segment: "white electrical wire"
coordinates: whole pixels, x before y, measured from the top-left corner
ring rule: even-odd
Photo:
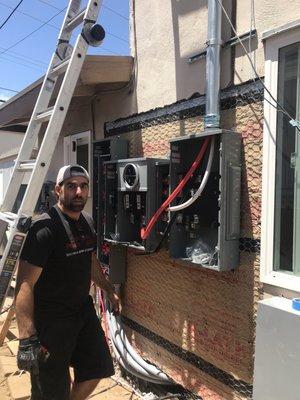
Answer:
[[[109,307],[106,307],[106,318],[109,330],[112,346],[117,359],[122,366],[132,374],[142,379],[156,384],[167,385],[171,383],[170,379],[161,371],[157,367],[146,362],[132,347],[127,338],[121,323],[119,323],[118,319],[110,312]],[[120,289],[116,287],[117,293]],[[106,302],[107,304],[107,297]]]
[[[300,132],[300,121],[295,120],[288,112],[274,97],[270,91],[266,86],[261,78],[258,73],[247,50],[239,36],[229,16],[224,7],[224,6],[220,0],[216,0],[222,9],[224,14],[237,38],[245,53],[245,54],[249,61],[253,71],[256,77],[261,83],[264,88],[272,100],[276,104],[274,104],[269,101],[269,104],[275,108],[278,109],[278,108],[290,119],[289,123],[293,126]]]
[[[209,157],[205,173],[204,174],[203,178],[199,187],[192,197],[185,202],[181,204],[174,206],[169,207],[169,211],[173,212],[182,210],[188,207],[192,204],[199,198],[203,191],[207,183],[211,170],[212,160],[213,162],[214,150],[215,139],[216,138],[212,137],[210,146],[210,150]]]

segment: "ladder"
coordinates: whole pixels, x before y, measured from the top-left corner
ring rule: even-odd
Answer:
[[[54,150],[61,131],[86,54],[89,45],[98,46],[104,38],[105,34],[104,29],[96,22],[103,0],[89,0],[87,6],[81,10],[81,0],[70,0],[59,34],[57,45],[44,78],[20,151],[17,158],[9,184],[0,209],[0,243],[3,247],[3,253],[0,263],[0,310],[2,310],[16,267],[31,221],[38,198],[49,167]],[[13,208],[26,172],[30,174],[29,182],[20,207],[17,214],[13,213]],[[31,159],[32,151],[37,139],[43,123],[47,125],[41,145],[36,160]],[[59,88],[57,96],[53,106],[49,106],[58,77],[65,74]],[[82,28],[73,47],[70,43],[72,32],[81,24]]]

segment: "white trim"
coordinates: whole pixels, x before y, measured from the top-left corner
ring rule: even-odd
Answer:
[[[262,213],[261,236],[260,280],[264,283],[300,292],[300,278],[290,274],[278,271],[273,271],[274,223],[275,193],[275,178],[276,144],[277,110],[268,103],[267,100],[272,101],[267,92],[265,92],[264,111],[264,127],[263,150],[262,194]],[[275,98],[277,98],[278,62],[279,49],[288,45],[299,42],[300,38],[299,33],[299,29],[291,31],[283,32],[279,36],[274,36],[265,41],[265,52],[266,56],[265,67],[265,84]]]
[[[92,184],[92,133],[89,129],[89,131],[84,131],[76,134],[72,134],[64,137],[64,165],[73,164],[73,163],[77,163],[76,154],[74,156],[72,149],[72,141],[75,141],[79,139],[85,139],[87,140],[88,148],[88,172],[90,176],[90,185],[89,196],[91,196],[92,192],[91,186]]]
[[[274,29],[269,30],[262,33],[262,41],[269,39],[269,38],[274,36],[279,35],[293,29],[299,28],[300,26],[300,19],[297,19],[297,20],[290,22]]]

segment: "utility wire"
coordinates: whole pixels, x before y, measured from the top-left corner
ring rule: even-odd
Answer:
[[[126,43],[128,43],[128,40],[126,40],[123,38],[108,31],[106,31],[107,34]],[[57,10],[59,10],[61,9],[57,7],[46,1],[42,0],[36,0],[38,1],[53,8]],[[112,10],[107,7],[103,5],[102,7],[108,8],[109,10],[114,11]],[[123,17],[121,14],[117,14],[119,15]],[[128,21],[128,18],[127,19]]]
[[[23,15],[34,20],[42,23],[46,21],[44,21],[30,14],[20,10],[17,10],[18,13]],[[10,9],[12,9],[12,7],[0,1],[0,3],[1,5],[6,7]],[[56,29],[59,29],[56,25],[48,24],[47,25],[49,26]]]
[[[16,93],[18,93],[20,92],[12,89],[11,89],[3,87],[0,87],[0,90],[4,90]]]
[[[105,5],[102,5],[102,7],[107,9],[113,13],[114,13],[124,19],[128,21],[129,19],[129,18],[118,12]],[[36,0],[39,1],[41,3],[42,3],[51,7],[58,10],[59,8],[48,2],[44,0]]]
[[[42,22],[42,25],[25,37],[13,45],[6,49],[2,48],[3,51],[0,50],[0,56],[7,61],[12,62],[14,62],[10,60],[2,57],[3,54],[9,52],[17,54],[19,54],[15,52],[11,52],[10,49],[14,47],[21,42],[46,25],[50,26],[58,30],[60,30],[60,28],[54,25],[47,23],[53,19],[63,11],[66,9],[59,9],[56,7],[54,7],[60,11],[51,18],[47,21],[44,21],[34,17],[29,14],[19,11],[18,12],[24,15],[40,22]],[[29,58],[24,56],[19,53],[22,58],[21,59],[21,61],[33,64],[33,68],[37,69],[37,68],[41,71],[42,66],[37,65],[37,63],[47,65],[49,65],[38,60],[33,59],[29,59]],[[103,50],[104,50],[116,55],[119,54],[103,46],[101,46]],[[26,67],[31,68],[31,66],[24,64],[20,62],[15,62],[18,64]],[[12,57],[13,58],[19,58],[20,60],[20,57],[8,54],[8,56]],[[7,7],[12,8],[1,2],[0,3],[1,4]],[[22,60],[23,57],[24,60]]]
[[[19,44],[32,35],[36,32],[38,31],[46,25],[52,20],[55,18],[64,11],[65,11],[66,7],[65,8],[61,10],[56,14],[53,16],[48,20],[42,24],[37,28],[27,35],[9,47],[4,50],[5,51],[0,52],[0,56],[1,55],[5,53]]]
[[[34,69],[40,71],[40,72],[44,71],[41,66],[35,65],[31,63],[31,64],[32,65],[26,64],[25,64],[22,62],[15,60],[7,58],[7,57],[5,54],[4,56],[0,56],[1,60],[4,60],[8,62],[23,66],[28,68],[32,70]],[[30,63],[29,61],[24,60],[22,61]],[[15,56],[11,56],[9,57],[13,57]]]
[[[0,58],[9,57],[17,60],[20,61],[32,64],[33,65],[40,68],[45,68],[48,64],[34,58],[30,58],[20,53],[15,52],[11,51],[8,51],[4,56],[0,56]],[[0,46],[0,51],[5,49]]]
[[[20,0],[18,4],[16,5],[8,16],[5,20],[0,26],[0,28],[1,30],[4,26],[12,16],[17,10],[19,6],[20,6],[23,1],[24,0]]]
[[[256,78],[260,81],[266,91],[267,92],[274,103],[269,102],[269,104],[273,106],[276,109],[278,109],[290,119],[289,123],[290,122],[300,133],[299,121],[295,121],[295,117],[294,119],[287,110],[277,101],[268,88],[267,88],[262,79],[259,75],[247,50],[239,36],[232,22],[221,1],[219,0],[215,0],[218,2],[222,9],[224,14],[237,38],[245,53],[245,54],[249,61]],[[296,122],[296,125],[293,125],[291,122]]]
[[[128,21],[129,21],[129,18],[121,14],[116,11],[105,5],[102,6],[107,9],[113,13]]]

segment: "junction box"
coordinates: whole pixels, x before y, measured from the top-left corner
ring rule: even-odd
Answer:
[[[163,212],[153,230],[144,242],[141,238],[141,229],[146,226],[150,219],[161,204],[168,197],[169,187],[168,177],[169,173],[169,160],[153,158],[135,158],[116,161],[106,162],[105,165],[106,204],[105,209],[105,228],[104,232],[105,240],[110,241],[115,243],[119,243],[145,251],[153,251],[157,246],[168,223],[168,212]]]
[[[186,174],[197,156],[204,141],[208,137],[214,138],[215,142],[214,153],[210,176],[200,197],[188,207],[176,213],[176,217],[170,231],[169,253],[172,258],[184,260],[219,271],[231,270],[237,267],[239,263],[240,209],[241,177],[241,138],[236,132],[218,129],[210,129],[200,134],[193,134],[171,140],[170,178],[171,192],[175,189]],[[209,145],[204,157],[183,190],[171,205],[183,203],[195,193],[200,184],[205,172],[209,154]]]

